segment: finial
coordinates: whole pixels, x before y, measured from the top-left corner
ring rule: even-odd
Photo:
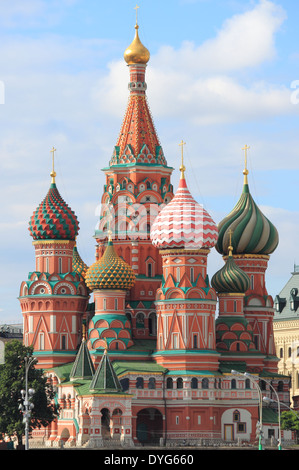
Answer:
[[[52,183],[56,184],[55,183],[55,181],[56,173],[54,169],[54,153],[56,150],[53,145],[51,151],[50,149],[50,153],[52,153],[52,171],[50,175],[52,178]]]
[[[108,338],[104,337],[105,345],[104,350],[104,354],[107,354],[108,346],[107,339]]]
[[[228,231],[229,237],[229,244],[228,248],[229,252],[229,256],[232,256],[233,247],[232,244],[232,237],[233,231],[231,229]]]
[[[136,10],[136,23],[135,28],[138,29],[138,12],[139,6],[136,4],[137,5],[133,8]]]
[[[247,176],[249,172],[247,168],[247,150],[251,148],[250,147],[246,145],[241,149],[244,150],[245,154],[245,167],[243,171],[244,177],[244,184],[248,184],[248,181]]]
[[[84,322],[83,321],[82,328],[82,341],[85,341],[86,339],[86,326]]]
[[[185,177],[185,173],[184,175],[186,168],[184,165],[183,147],[183,146],[187,144],[182,140],[179,145],[180,147],[181,145],[181,164],[180,168],[181,174],[181,179],[184,179]]]

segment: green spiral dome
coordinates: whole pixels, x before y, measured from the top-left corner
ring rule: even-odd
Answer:
[[[268,220],[255,203],[250,193],[248,184],[244,183],[242,194],[238,202],[230,214],[221,221],[218,226],[218,240],[216,246],[216,250],[220,253],[224,255],[228,254],[229,238],[229,232],[233,232],[232,243],[234,254],[260,254],[269,255],[276,249],[279,239],[277,230],[273,224]]]
[[[240,268],[236,264],[231,253],[230,253],[227,259],[226,263],[219,271],[215,273],[211,280],[211,284],[214,289],[219,293],[245,293],[249,289],[250,285],[250,280],[248,275]]]
[[[132,268],[123,259],[119,257],[114,248],[112,241],[109,241],[106,249],[101,259],[97,261],[89,267],[86,273],[85,280],[87,286],[92,291],[98,289],[115,289],[128,290],[133,287],[135,280],[135,275]]]

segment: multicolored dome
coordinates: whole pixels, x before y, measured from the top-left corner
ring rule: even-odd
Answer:
[[[215,223],[206,210],[199,204],[194,199],[188,190],[184,175],[184,166],[182,172],[177,192],[174,197],[162,210],[156,218],[151,229],[151,238],[153,245],[160,249],[169,248],[185,248],[189,249],[212,248],[217,242],[218,231]]]
[[[62,240],[74,240],[78,234],[79,228],[79,224],[75,214],[64,201],[60,195],[55,183],[52,183],[48,192],[44,199],[34,212],[29,222],[29,231],[34,240],[47,240],[51,239]]]
[[[128,290],[132,288],[135,282],[135,275],[132,268],[121,258],[119,257],[114,248],[112,241],[109,241],[106,249],[101,259],[97,261],[89,267],[86,273],[85,281],[90,290],[103,289],[115,289]]]
[[[219,271],[215,273],[211,280],[211,286],[215,289],[217,293],[245,293],[249,289],[250,285],[250,280],[248,275],[240,268],[236,264],[230,250],[226,263]]]
[[[233,231],[232,243],[234,254],[260,254],[269,255],[276,249],[279,239],[277,230],[273,224],[269,221],[257,206],[250,193],[246,174],[242,193],[238,202],[230,214],[221,221],[218,226],[219,235],[216,247],[217,251],[222,254],[228,254],[229,238],[230,231]]]
[[[73,271],[78,273],[81,277],[85,278],[88,267],[82,259],[79,253],[76,244],[73,249],[72,267]]]

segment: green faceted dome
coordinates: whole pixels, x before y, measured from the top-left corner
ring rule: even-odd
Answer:
[[[211,284],[214,289],[219,293],[245,293],[249,289],[250,285],[250,280],[248,275],[240,268],[236,264],[230,251],[225,265],[217,272],[214,275],[211,280]]]
[[[101,259],[96,262],[88,268],[85,278],[85,281],[90,290],[103,289],[115,289],[128,290],[133,287],[135,280],[135,275],[132,268],[123,259],[119,257],[114,248],[112,241],[109,241],[106,249]]]
[[[257,206],[250,193],[247,178],[244,183],[242,194],[238,202],[230,214],[221,221],[218,226],[218,240],[216,246],[216,250],[220,253],[224,255],[228,254],[229,238],[230,231],[233,232],[232,246],[235,254],[252,254],[269,255],[276,249],[279,239],[277,230],[273,224],[269,221]]]

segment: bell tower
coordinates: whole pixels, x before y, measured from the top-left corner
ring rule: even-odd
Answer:
[[[103,169],[106,176],[106,180],[101,201],[101,212],[94,236],[97,242],[96,251],[96,260],[101,259],[108,243],[108,225],[112,231],[113,246],[120,257],[133,268],[136,278],[135,284],[127,295],[127,315],[130,316],[134,337],[141,339],[149,339],[155,337],[155,320],[152,320],[155,315],[155,293],[161,284],[162,272],[161,258],[158,251],[152,244],[150,238],[150,228],[161,208],[173,198],[173,188],[170,180],[173,169],[168,166],[151,115],[146,95],[147,85],[145,79],[146,68],[150,57],[149,51],[142,43],[139,37],[139,27],[136,20],[134,39],[124,53],[124,58],[129,70],[129,99],[121,129],[108,166]],[[108,220],[113,214],[112,223]]]
[[[54,148],[52,148],[53,168],[51,174],[52,180],[48,193],[30,218],[29,231],[33,239],[33,245],[35,249],[35,271],[29,273],[27,281],[22,281],[19,298],[23,315],[24,329],[24,345],[34,347],[34,353],[38,359],[38,367],[47,368],[73,361],[76,356],[78,346],[82,335],[81,330],[82,320],[85,313],[89,297],[88,291],[82,274],[73,270],[73,258],[79,225],[76,215],[63,200],[56,185],[54,166]]]

